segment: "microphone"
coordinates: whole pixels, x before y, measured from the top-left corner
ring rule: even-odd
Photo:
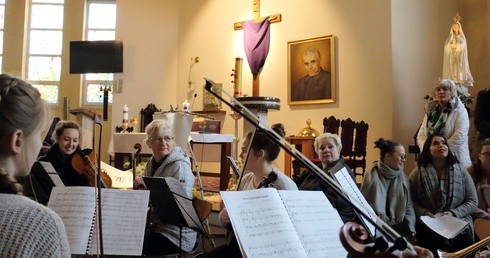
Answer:
[[[193,110],[194,103],[197,96],[197,93],[195,93],[193,97],[192,104],[190,110]]]

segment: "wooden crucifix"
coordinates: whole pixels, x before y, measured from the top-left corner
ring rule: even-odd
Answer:
[[[274,23],[281,22],[281,14],[276,14],[265,17],[260,17],[260,0],[253,0],[253,22],[257,23],[263,21],[267,19],[269,23]],[[251,66],[253,77],[253,84],[252,97],[259,97],[259,71],[253,71]],[[257,48],[262,48],[262,50],[259,49],[259,51],[266,51],[265,55],[263,55],[263,59],[262,64],[265,63],[265,59],[267,55],[269,46],[269,40],[267,36],[267,42],[265,42],[266,46],[260,46]],[[239,30],[243,29],[243,26],[249,21],[238,22],[234,23],[234,29]],[[247,57],[250,59],[252,56],[247,53]],[[267,26],[266,31],[267,35],[269,30]],[[249,65],[251,63],[249,59]]]

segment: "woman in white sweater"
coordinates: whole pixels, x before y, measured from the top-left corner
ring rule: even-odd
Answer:
[[[435,134],[444,136],[447,140],[448,147],[455,155],[460,163],[466,168],[471,167],[471,159],[469,153],[468,137],[469,125],[469,119],[467,110],[457,95],[457,91],[455,83],[450,79],[440,79],[434,86],[433,96],[434,100],[428,103],[426,109],[426,113],[424,117],[417,136],[417,142],[421,151],[426,139],[430,136]]]
[[[14,177],[27,175],[37,156],[42,146],[41,135],[45,125],[46,106],[41,99],[39,91],[24,81],[2,74],[0,78],[0,257],[70,257],[70,252],[66,232],[61,218],[50,209],[23,196],[22,195],[22,187],[16,181]]]

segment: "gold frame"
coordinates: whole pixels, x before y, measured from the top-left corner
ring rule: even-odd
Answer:
[[[288,42],[288,104],[291,105],[319,104],[334,103],[335,101],[336,86],[335,73],[335,43],[333,35]],[[317,99],[311,99],[305,100],[297,99],[293,100],[292,91],[299,82],[301,78],[308,76],[305,70],[303,58],[303,53],[309,48],[316,48],[320,53],[320,66],[326,71],[330,73],[330,85],[327,86],[325,97],[321,97]]]
[[[210,93],[203,86],[203,111],[216,111],[221,110],[222,106],[221,100],[220,100],[212,94]],[[222,83],[216,83],[216,85],[211,85],[211,90],[216,93],[220,96],[222,95]],[[219,85],[220,87],[217,86]]]

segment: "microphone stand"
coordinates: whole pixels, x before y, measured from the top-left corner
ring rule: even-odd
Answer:
[[[102,209],[101,190],[102,186],[101,175],[101,159],[100,154],[101,150],[102,128],[102,123],[103,123],[100,117],[101,116],[96,115],[95,114],[94,119],[95,124],[99,125],[99,135],[98,152],[98,154],[99,152],[97,164],[98,163],[96,180],[97,196],[97,203],[98,219],[99,241],[100,251],[100,255],[102,256],[104,255],[103,242],[102,219]]]
[[[410,243],[403,238],[398,233],[382,220],[375,221],[359,207],[363,205],[347,192],[342,191],[342,186],[325,174],[311,161],[293,147],[283,138],[273,131],[264,126],[254,114],[227,92],[219,85],[207,78],[204,78],[206,82],[205,89],[210,93],[227,105],[234,111],[242,115],[245,119],[270,138],[290,155],[300,162],[307,169],[313,173],[322,181],[338,196],[350,205],[353,210],[354,210],[363,217],[385,236],[395,245],[389,249],[396,249],[402,251],[408,248],[413,249]],[[231,103],[227,101],[220,95],[212,91],[212,86],[218,89],[232,99]],[[375,217],[378,217],[374,214],[371,214]]]
[[[136,176],[136,163],[139,158],[140,153],[142,149],[142,147],[140,143],[136,143],[134,146],[134,150],[135,148],[136,150],[132,157],[132,163],[133,177],[133,181],[134,183]],[[133,183],[133,189],[137,189],[136,188]]]

